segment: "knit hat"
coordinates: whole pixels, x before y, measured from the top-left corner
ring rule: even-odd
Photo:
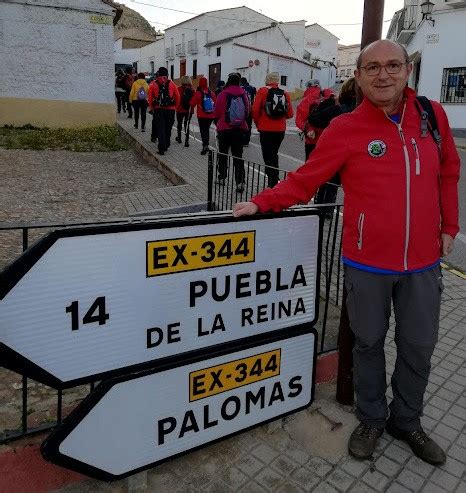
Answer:
[[[277,72],[271,72],[266,75],[266,77],[265,81],[266,85],[273,83],[279,83],[279,73]]]
[[[168,76],[168,71],[166,67],[160,67],[158,70],[158,76],[162,77],[163,76]]]
[[[319,80],[315,79],[311,79],[306,83],[306,87],[308,88],[313,87],[320,87],[320,83]]]

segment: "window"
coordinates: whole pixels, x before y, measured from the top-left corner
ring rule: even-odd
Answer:
[[[351,68],[349,68],[346,70],[346,74],[347,76],[351,76]]]
[[[441,98],[440,102],[445,103],[466,103],[466,67],[457,68],[447,68],[443,70],[442,86],[441,91]]]
[[[217,57],[221,56],[221,47],[217,47],[216,50]]]
[[[195,78],[197,77],[197,59],[195,59],[194,61],[193,59],[192,72],[192,77]]]
[[[280,81],[280,85],[285,86],[287,85],[287,76],[281,76]]]

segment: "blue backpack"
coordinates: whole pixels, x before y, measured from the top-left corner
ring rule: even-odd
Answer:
[[[147,97],[146,91],[144,87],[140,87],[137,93],[137,100],[142,101],[140,100],[145,100]]]
[[[215,106],[214,102],[212,98],[210,90],[209,89],[207,93],[203,93],[202,98],[202,102],[201,107],[202,105],[202,110],[206,113],[210,113],[214,112]]]
[[[237,96],[232,95],[228,95],[227,108],[225,112],[225,121],[234,127],[239,127],[246,121],[247,117],[247,107],[244,99],[245,95],[241,94]]]

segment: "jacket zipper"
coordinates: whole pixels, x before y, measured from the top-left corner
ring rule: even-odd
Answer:
[[[403,144],[403,148],[405,161],[406,179],[406,232],[405,237],[404,260],[404,270],[408,270],[408,264],[407,260],[408,250],[410,231],[410,164],[408,151],[404,135],[400,124],[397,124],[398,128],[399,134]]]
[[[416,175],[420,175],[421,170],[420,169],[420,159],[418,147],[415,139],[413,137],[411,140],[415,152],[416,158],[415,169],[415,173]]]
[[[357,244],[359,250],[362,250],[363,244],[363,232],[365,215],[364,213],[360,213],[358,221],[358,240]]]
[[[404,104],[402,115],[399,123],[394,122],[385,112],[385,115],[388,120],[397,126],[398,132],[403,145],[403,150],[405,163],[406,185],[406,208],[405,241],[403,261],[404,270],[408,270],[408,251],[410,232],[410,167],[410,163],[408,151],[405,138],[403,133],[402,126],[406,109],[406,101]],[[420,162],[419,165],[420,168]]]

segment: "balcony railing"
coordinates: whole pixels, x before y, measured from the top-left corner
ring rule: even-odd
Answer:
[[[186,51],[185,46],[184,44],[178,44],[177,43],[175,52],[177,56],[184,56],[186,55]]]
[[[192,40],[188,41],[188,52],[189,54],[193,54],[198,53],[198,45],[197,40]]]

